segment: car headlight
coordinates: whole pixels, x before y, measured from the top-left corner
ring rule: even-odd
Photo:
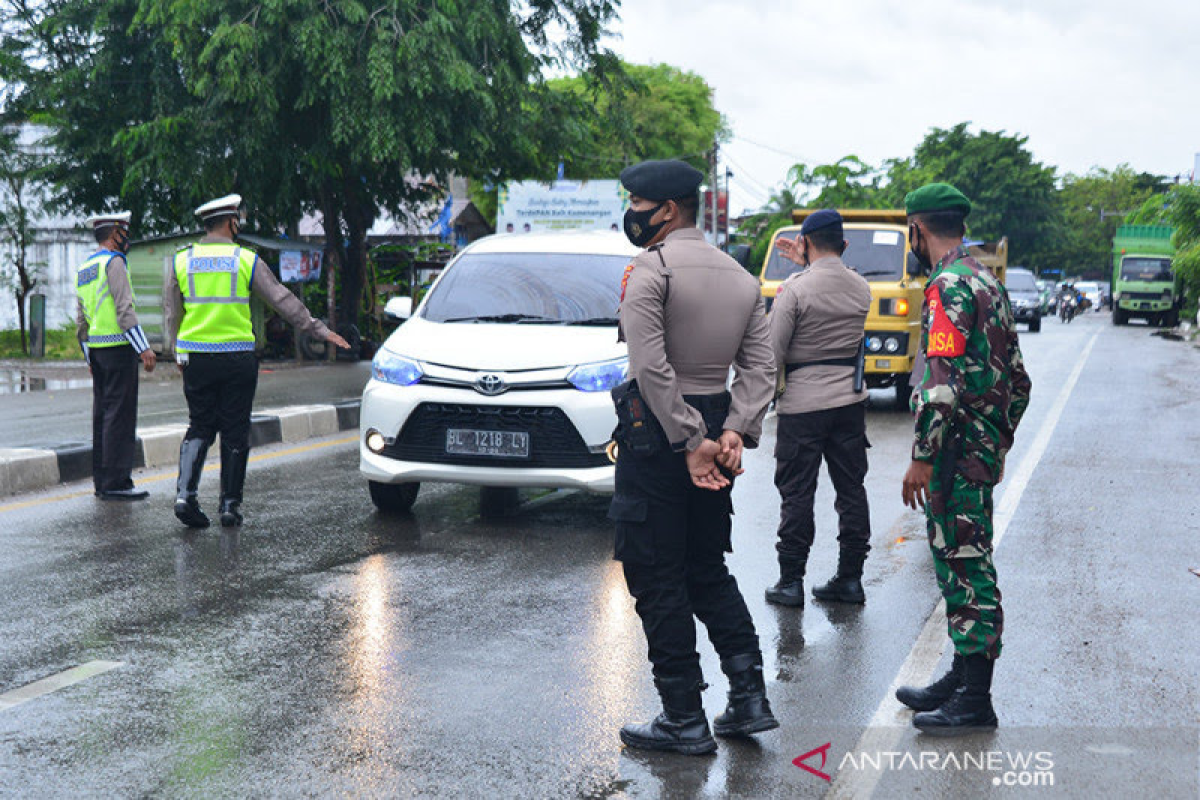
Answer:
[[[877,353],[881,351],[883,347],[883,341],[881,337],[875,336],[871,336],[867,338],[866,347],[870,352]]]
[[[627,379],[629,362],[627,356],[618,359],[581,365],[577,366],[568,374],[567,379],[576,389],[586,392],[594,392],[609,391]]]
[[[400,356],[385,349],[380,349],[372,361],[372,377],[376,380],[401,386],[408,386],[416,383],[423,377],[423,371],[418,363],[410,359]]]
[[[900,342],[897,338],[889,337],[885,340],[884,347],[885,351],[890,354],[893,354],[899,351],[900,347]]]

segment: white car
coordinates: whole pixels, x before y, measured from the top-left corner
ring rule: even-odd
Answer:
[[[1095,311],[1100,311],[1102,306],[1103,296],[1103,292],[1098,282],[1076,282],[1075,287],[1085,298],[1091,302],[1091,309]]]
[[[624,269],[639,251],[619,232],[499,234],[473,242],[446,268],[413,314],[387,339],[373,361],[372,376],[364,390],[360,418],[360,468],[377,508],[404,511],[414,503],[421,482],[448,482],[493,487],[577,488],[595,492],[612,492],[615,471],[606,452],[616,420],[609,391],[627,378],[628,360],[626,345],[617,342],[616,319]],[[409,316],[410,302],[405,298],[389,301],[389,314],[402,318]]]

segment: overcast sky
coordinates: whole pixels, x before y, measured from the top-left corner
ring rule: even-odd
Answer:
[[[1193,0],[1114,1],[1025,0],[757,0],[753,2],[706,0],[622,0],[621,19],[609,44],[628,62],[672,64],[702,75],[715,90],[715,106],[727,116],[735,138],[725,147],[726,165],[733,170],[733,209],[758,207],[794,162],[827,163],[851,153],[876,166],[886,158],[910,155],[929,129],[969,121],[978,128],[1025,135],[1036,159],[1065,173],[1128,163],[1137,170],[1172,175],[1191,172],[1200,144],[1200,2]]]

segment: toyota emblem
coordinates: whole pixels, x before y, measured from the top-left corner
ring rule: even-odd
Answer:
[[[506,391],[508,386],[504,379],[499,375],[493,373],[489,373],[480,376],[475,383],[475,389],[482,394],[490,396],[498,395]]]

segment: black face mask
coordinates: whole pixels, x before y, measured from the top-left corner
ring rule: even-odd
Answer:
[[[919,227],[915,225],[909,225],[909,236],[910,250],[917,260],[925,274],[931,273],[933,266],[930,255],[926,246],[926,253],[920,252],[920,244],[928,244]]]
[[[127,233],[123,229],[118,228],[114,235],[114,241],[117,251],[123,254],[128,252],[129,242],[130,241]]]
[[[635,211],[632,207],[626,211],[624,217],[624,231],[629,241],[637,247],[643,247],[652,240],[665,225],[666,221],[651,225],[650,220],[666,203],[660,203],[657,207],[644,211]]]

